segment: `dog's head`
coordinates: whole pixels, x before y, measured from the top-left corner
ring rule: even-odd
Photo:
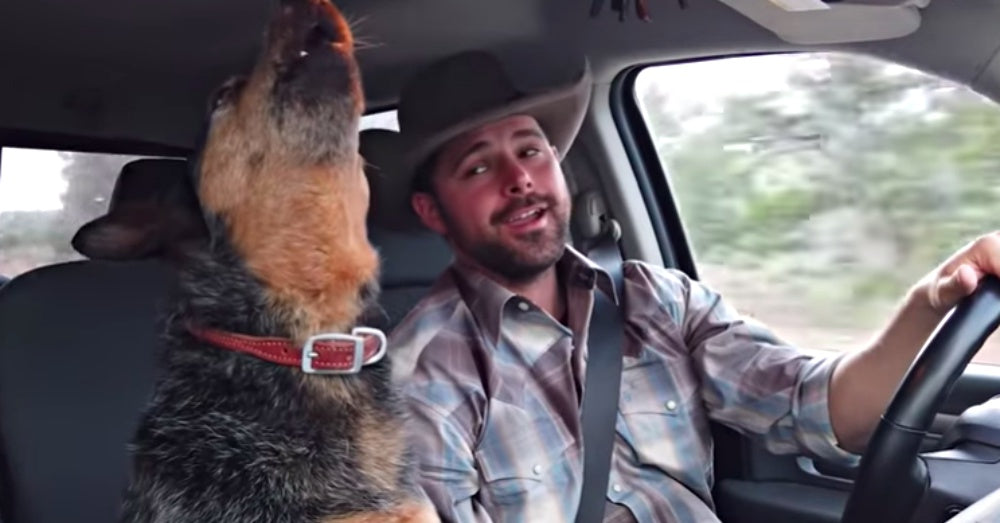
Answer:
[[[228,81],[215,98],[197,172],[198,193],[214,239],[224,235],[260,282],[274,311],[288,321],[291,332],[302,339],[319,331],[344,329],[351,326],[363,308],[362,289],[377,280],[377,256],[368,241],[365,224],[369,201],[369,191],[358,149],[359,122],[363,109],[363,96],[350,28],[340,12],[326,0],[282,0],[269,28],[259,59],[247,78]]]
[[[230,79],[216,92],[210,107],[210,128],[204,151],[203,186],[208,193],[225,201],[225,195],[212,194],[216,184],[230,185],[244,176],[252,182],[260,174],[272,180],[274,168],[293,175],[303,170],[319,167],[335,168],[342,177],[352,174],[360,176],[361,170],[358,154],[358,126],[363,107],[363,96],[350,28],[338,10],[326,0],[282,0],[269,27],[261,54],[249,75]],[[229,171],[240,173],[235,180]]]
[[[363,108],[363,96],[350,28],[339,11],[326,0],[282,0],[270,25],[258,61],[247,76],[228,81],[215,95],[195,172],[194,183],[212,245],[228,244],[242,260],[253,281],[261,283],[270,311],[297,338],[303,339],[318,332],[345,330],[355,322],[377,280],[377,255],[368,241],[365,221],[369,203],[369,191],[358,149],[359,123]],[[171,227],[153,227],[150,217],[138,217],[129,230],[160,236]],[[115,241],[134,244],[137,237],[119,234]],[[156,220],[172,221],[163,213]]]

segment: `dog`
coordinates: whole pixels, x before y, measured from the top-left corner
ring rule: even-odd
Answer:
[[[193,176],[199,204],[184,216],[198,220],[178,219],[177,212],[129,212],[116,214],[83,230],[73,241],[78,247],[121,260],[161,242],[149,235],[186,238],[182,254],[175,254],[179,282],[160,353],[160,373],[130,446],[132,467],[122,506],[121,521],[150,523],[217,522],[430,522],[439,520],[420,492],[405,438],[404,402],[393,388],[383,333],[357,325],[377,297],[378,256],[367,240],[365,221],[370,198],[357,145],[363,97],[350,28],[337,8],[326,0],[281,0],[269,27],[259,59],[245,78],[228,81],[214,98]],[[186,234],[176,228],[193,228],[206,233]]]

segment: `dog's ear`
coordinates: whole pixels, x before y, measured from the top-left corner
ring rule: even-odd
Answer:
[[[247,81],[245,77],[239,76],[235,76],[229,78],[210,95],[207,113],[209,116],[221,109],[227,108],[233,104],[245,86]]]
[[[208,233],[201,215],[193,209],[135,205],[123,207],[90,222],[82,227],[72,239],[72,246],[80,253],[92,259],[117,260],[130,260],[153,257],[174,258],[196,244],[207,241]]]
[[[71,241],[73,248],[82,254],[93,259],[122,260],[143,258],[150,255],[156,250],[159,243],[156,231],[158,225],[148,220],[130,220],[120,212],[99,217],[80,228]]]
[[[183,253],[191,243],[208,239],[208,233],[194,185],[189,178],[188,163],[174,160],[142,159],[128,163],[124,166],[111,196],[107,213],[83,226],[70,241],[75,250],[92,259],[125,260],[153,257],[172,257]]]

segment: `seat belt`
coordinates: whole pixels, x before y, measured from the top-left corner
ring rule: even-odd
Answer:
[[[609,220],[601,239],[592,249],[588,250],[588,256],[610,274],[618,304],[600,290],[594,289],[595,300],[590,322],[587,345],[588,349],[581,419],[584,455],[583,481],[576,523],[597,523],[603,520],[606,502],[617,416],[624,344],[624,313],[621,307],[624,288],[622,259],[617,240],[621,234],[614,220]]]

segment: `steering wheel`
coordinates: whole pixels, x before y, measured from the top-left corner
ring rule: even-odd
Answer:
[[[971,359],[1000,322],[1000,279],[990,276],[984,278],[975,292],[961,301],[940,326],[919,354],[902,381],[871,439],[861,461],[859,472],[842,518],[842,523],[903,523],[911,519],[930,480],[926,464],[919,456],[920,445],[941,405]]]

